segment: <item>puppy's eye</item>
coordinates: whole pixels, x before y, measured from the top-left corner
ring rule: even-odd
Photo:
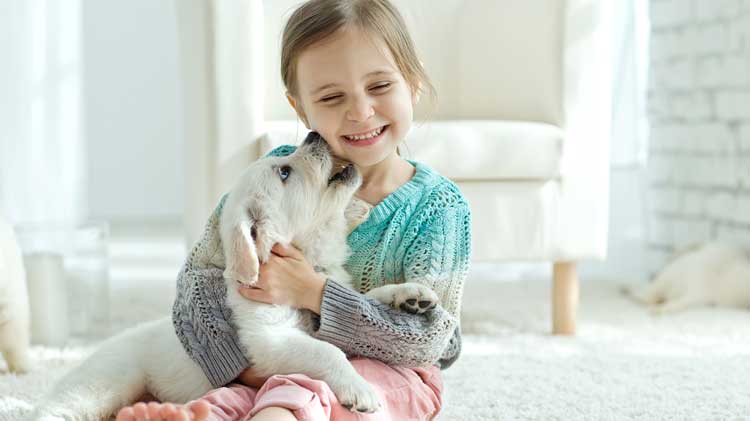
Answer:
[[[278,168],[278,174],[281,180],[282,181],[286,181],[289,176],[290,175],[292,170],[290,166],[282,166]]]

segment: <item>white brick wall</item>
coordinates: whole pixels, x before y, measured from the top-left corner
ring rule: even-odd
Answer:
[[[648,112],[650,124],[650,155],[648,169],[648,236],[651,270],[657,270],[673,250],[692,243],[716,239],[750,245],[750,0],[651,0],[651,48],[648,102]]]

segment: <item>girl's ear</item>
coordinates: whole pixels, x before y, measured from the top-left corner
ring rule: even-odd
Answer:
[[[286,96],[289,103],[303,122],[308,129],[310,129],[310,126],[307,120],[307,118],[301,106],[298,102],[297,99],[288,92],[287,91]]]

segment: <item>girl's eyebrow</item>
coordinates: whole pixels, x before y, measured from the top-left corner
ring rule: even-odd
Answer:
[[[395,73],[394,71],[390,70],[383,69],[379,69],[371,72],[365,75],[363,79],[374,76],[386,75],[390,75]],[[311,95],[315,95],[324,90],[338,85],[335,83],[329,83],[319,87],[311,92]]]

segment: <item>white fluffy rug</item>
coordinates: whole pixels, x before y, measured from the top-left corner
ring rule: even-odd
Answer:
[[[463,355],[444,375],[446,389],[441,420],[576,419],[609,420],[631,419],[650,420],[664,419],[697,420],[750,419],[750,311],[724,309],[702,309],[658,318],[620,296],[614,283],[583,282],[578,334],[574,337],[553,337],[549,335],[549,282],[494,283],[475,279],[468,284],[464,303],[463,324],[465,336]],[[39,361],[39,369],[25,376],[0,375],[0,420],[19,420],[52,381],[91,350],[91,346],[74,346],[63,350],[34,347],[34,355]],[[121,316],[116,322],[120,327],[135,320],[146,320],[167,312],[172,293],[167,289],[154,291],[153,286],[148,295],[116,291],[113,312]]]

